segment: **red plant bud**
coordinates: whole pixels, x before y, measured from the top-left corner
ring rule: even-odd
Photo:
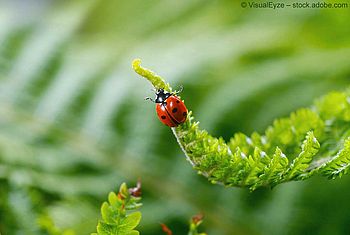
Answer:
[[[164,224],[162,223],[160,224],[162,228],[162,231],[166,233],[166,235],[172,235],[173,234],[172,231]]]
[[[204,215],[200,213],[192,217],[192,222],[196,225],[203,221]]]
[[[140,197],[142,193],[141,186],[141,180],[139,179],[136,186],[137,187],[129,188],[129,192],[132,196],[136,197]]]

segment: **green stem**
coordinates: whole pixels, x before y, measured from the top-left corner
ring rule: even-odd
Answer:
[[[152,83],[152,84],[157,90],[161,88],[165,90],[165,91],[172,92],[172,90],[169,85],[169,84],[165,82],[163,78],[156,74],[152,71],[141,66],[141,60],[139,59],[134,59],[132,63],[132,66],[135,72],[145,78]]]

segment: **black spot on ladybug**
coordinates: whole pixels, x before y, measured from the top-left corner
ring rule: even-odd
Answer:
[[[171,111],[174,113],[176,113],[178,109],[176,108],[175,108]]]
[[[166,116],[162,115],[161,117],[162,119],[166,119]]]
[[[183,116],[187,116],[187,112],[183,112]]]
[[[178,101],[177,99],[176,103],[180,103],[179,99]]]

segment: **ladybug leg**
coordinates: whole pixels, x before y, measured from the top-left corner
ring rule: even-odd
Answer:
[[[155,100],[149,97],[145,97],[144,100],[149,100],[154,103],[155,103]]]
[[[179,89],[177,92],[175,89],[174,94],[176,95],[182,92],[183,90],[183,85],[180,85]]]

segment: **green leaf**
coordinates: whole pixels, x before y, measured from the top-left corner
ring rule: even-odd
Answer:
[[[262,159],[265,158],[266,158],[266,154],[263,152],[257,147],[256,147],[254,151],[253,156],[249,156],[248,159],[249,169],[249,173],[246,177],[242,183],[243,185],[247,185],[247,186],[251,185],[255,185],[259,180],[259,175],[261,175],[263,173],[265,164],[264,165],[264,160],[266,161],[268,159]]]
[[[124,234],[126,235],[139,235],[140,234],[139,231],[133,230],[131,231],[129,231]]]
[[[128,189],[126,185],[126,183],[123,183],[120,187],[119,191],[120,195],[124,198],[127,198],[129,195]]]
[[[116,205],[118,201],[118,197],[117,196],[114,192],[110,192],[108,196],[108,200],[111,205],[114,206]]]
[[[139,212],[135,212],[128,215],[122,221],[119,229],[120,233],[121,231],[126,232],[134,229],[139,223],[141,219],[141,213]]]
[[[348,101],[348,94],[346,94],[350,91],[345,92],[347,93],[336,92],[332,92],[323,97],[323,98],[316,101],[316,107],[321,117],[325,120],[329,120],[335,118],[342,120],[349,121],[350,121],[350,105]]]
[[[117,235],[117,225],[114,225],[108,224],[102,221],[99,221],[98,225],[97,226],[97,233],[100,235]]]
[[[322,166],[320,170],[321,174],[322,174],[332,179],[334,179],[338,177],[340,177],[348,172],[350,167],[350,138],[347,138],[344,143],[344,147],[343,148],[336,156],[332,158]]]
[[[251,190],[255,190],[257,188],[261,186],[266,186],[268,185],[273,186],[281,182],[282,181],[282,177],[285,172],[287,169],[288,164],[288,160],[286,157],[278,147],[277,146],[274,154],[269,163],[264,167],[263,172],[264,173],[259,176],[259,181],[255,183],[256,184],[251,187]]]
[[[298,176],[305,172],[305,171],[310,165],[311,161],[312,161],[314,156],[318,153],[320,146],[320,145],[313,133],[314,132],[308,132],[306,138],[303,143],[302,146],[302,150],[300,154],[294,159],[289,168],[289,169],[284,178],[287,180],[293,179]]]
[[[115,221],[115,217],[117,217],[117,212],[114,212],[113,210],[107,202],[104,202],[101,207],[101,211],[102,219],[108,223],[114,223]]]
[[[109,203],[107,202],[103,202],[101,209],[102,220],[99,221],[97,227],[97,235],[115,235],[136,234],[140,234],[134,230],[139,223],[141,219],[141,213],[137,211],[135,212],[129,213],[130,210],[138,209],[142,205],[139,202],[141,198],[140,197],[131,195],[128,188],[124,182],[120,187],[118,194],[111,192],[109,193],[108,198]],[[138,184],[138,189],[141,190],[141,183]]]
[[[298,143],[303,137],[304,139],[305,133],[306,133],[312,130],[315,136],[321,136],[324,131],[324,123],[316,112],[312,110],[304,108],[297,110],[294,114],[293,112],[290,117],[293,133],[294,131],[296,138],[298,139]]]

